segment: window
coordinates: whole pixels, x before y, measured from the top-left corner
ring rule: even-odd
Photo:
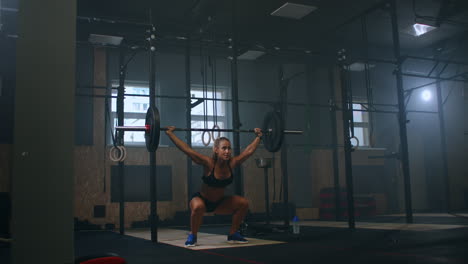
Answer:
[[[126,95],[124,101],[124,126],[145,126],[146,113],[149,107],[149,85],[146,83],[129,82],[125,84],[125,94],[131,94],[135,96]],[[134,131],[125,131],[124,136],[124,143],[127,145],[143,145],[145,141],[144,132]],[[116,112],[117,98],[112,98],[111,107],[111,120],[113,120],[113,127],[118,126],[118,120]],[[112,89],[112,96],[117,96],[117,89]],[[118,87],[118,82],[113,82],[112,88]]]
[[[124,113],[124,126],[145,126],[146,113],[149,107],[149,89],[147,83],[127,82],[125,86]],[[191,109],[191,124],[192,128],[213,128],[215,121],[220,129],[226,128],[227,121],[226,108],[226,101],[216,101],[215,105],[213,104],[214,100],[209,100],[214,97],[214,91],[208,91],[205,97],[209,98]],[[136,131],[126,131],[124,134],[124,143],[127,145],[144,145],[145,142],[144,133]],[[192,131],[192,146],[203,146],[202,133],[204,132]],[[112,98],[111,105],[111,120],[113,120],[113,127],[117,126],[118,122],[116,111],[117,98]],[[197,98],[204,98],[203,88],[199,85],[192,85],[191,96]],[[218,88],[216,94],[216,99],[226,99],[226,88]],[[117,97],[117,89],[112,89],[112,95]],[[118,82],[113,82],[113,88],[118,87]],[[196,103],[197,99],[192,99],[192,103]],[[220,136],[225,136],[226,133],[221,132]],[[205,114],[207,117],[207,121],[205,124]],[[216,132],[214,136],[219,136]]]
[[[215,97],[214,91],[208,91],[205,97],[209,99],[205,100],[191,109],[191,124],[192,128],[206,128],[211,129],[216,123],[220,129],[226,128],[227,121],[226,108],[226,101],[219,101],[209,100],[210,99]],[[192,146],[203,146],[202,135],[203,132],[193,131],[192,134]],[[204,98],[203,90],[202,86],[196,85],[192,85],[191,92],[191,96],[197,98]],[[216,99],[226,99],[226,89],[217,87],[216,95]],[[225,133],[221,132],[219,136],[225,136]],[[196,99],[192,99],[192,103],[196,102]],[[206,123],[204,117],[206,115],[207,121]],[[219,133],[215,133],[215,137],[217,137]],[[206,134],[205,136],[205,142],[207,139]],[[213,144],[212,140],[210,144]]]
[[[362,105],[358,103],[354,103],[353,106],[354,135],[359,141],[359,146],[369,146],[369,123],[368,112],[362,111],[360,110],[365,110],[365,109]],[[354,141],[353,144],[355,144]]]

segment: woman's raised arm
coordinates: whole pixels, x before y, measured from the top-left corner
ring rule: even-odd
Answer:
[[[171,140],[176,146],[178,148],[187,155],[196,163],[200,165],[210,166],[209,165],[210,157],[203,155],[195,151],[187,144],[176,136],[173,132],[176,128],[173,126],[168,126],[166,132],[166,133]]]
[[[231,167],[233,168],[240,165],[241,164],[251,156],[256,150],[261,140],[263,134],[260,128],[256,128],[255,127],[254,132],[256,136],[255,139],[251,142],[241,154],[233,158],[231,163]]]

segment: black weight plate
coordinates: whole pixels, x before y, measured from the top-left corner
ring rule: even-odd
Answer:
[[[277,152],[281,147],[283,139],[284,133],[284,129],[282,120],[281,116],[278,112],[270,112],[265,115],[262,130],[263,128],[263,142],[266,149],[270,152]]]
[[[150,129],[145,132],[145,140],[146,146],[149,152],[155,152],[157,149],[159,145],[160,131],[160,117],[158,109],[156,106],[148,108],[146,116],[145,125],[150,126]]]

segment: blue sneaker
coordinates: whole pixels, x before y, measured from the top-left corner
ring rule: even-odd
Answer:
[[[239,243],[243,244],[248,243],[248,240],[247,240],[238,232],[235,233],[231,235],[228,235],[227,240],[228,243]]]
[[[189,235],[186,242],[185,241],[185,246],[188,247],[193,247],[197,245],[197,237],[195,235],[191,234],[189,234]]]

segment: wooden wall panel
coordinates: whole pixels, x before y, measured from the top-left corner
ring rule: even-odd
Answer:
[[[114,223],[117,227],[119,223],[119,203],[111,203],[110,194],[110,188],[111,184],[110,180],[111,172],[110,167],[118,162],[112,162],[108,157],[109,147],[105,154],[93,147],[77,147],[75,154],[75,166],[76,170],[75,189],[75,216],[81,220],[87,220],[95,224]],[[159,148],[156,154],[157,165],[168,165],[172,167],[172,186],[173,200],[170,202],[157,202],[158,214],[161,220],[172,219],[177,211],[181,211],[188,210],[187,201],[187,195],[186,166],[180,166],[180,161],[185,159],[185,155],[177,149],[173,148]],[[148,219],[150,202],[127,202],[125,205],[125,221],[126,227],[130,227],[132,222],[137,221],[144,221]],[[127,148],[127,157],[125,161],[125,165],[149,165],[149,154],[145,148],[131,147]],[[106,218],[93,218],[94,205],[106,205]],[[106,187],[104,190],[104,174]],[[103,158],[104,154],[106,158],[104,162]]]
[[[265,196],[265,192],[264,169],[257,167],[255,159],[260,158],[271,158],[273,154],[260,147],[243,165],[244,189],[244,195],[249,201],[249,207],[251,212],[254,213],[265,212],[266,208]],[[269,168],[268,172],[269,197],[270,209],[273,202],[274,185],[273,184],[273,168]],[[281,173],[280,152],[276,152],[274,155],[275,163],[274,161],[276,179],[278,183],[281,181]],[[281,184],[276,184],[276,193],[279,193],[279,188]]]
[[[74,165],[75,171],[75,184],[74,188],[75,196],[75,209],[74,207],[75,216],[82,220],[86,219],[89,220],[93,218],[93,210],[95,205],[105,205],[109,199],[108,198],[108,193],[110,193],[109,185],[106,185],[106,191],[104,191],[104,175],[105,163],[103,159],[103,153],[96,150],[96,147],[83,146],[75,147],[75,161]]]
[[[379,149],[375,148],[369,149],[363,148],[359,148],[353,152],[352,153],[352,164],[354,165],[367,166],[384,166],[385,164],[385,158],[369,158],[369,156],[384,156],[385,152],[385,149]]]
[[[322,188],[330,187],[334,187],[333,164],[333,154],[332,150],[328,149],[315,149],[311,151],[310,159],[311,169],[310,175],[312,175],[312,180],[313,186],[311,186],[312,194],[312,207],[319,208],[320,204],[320,199],[319,195]]]

